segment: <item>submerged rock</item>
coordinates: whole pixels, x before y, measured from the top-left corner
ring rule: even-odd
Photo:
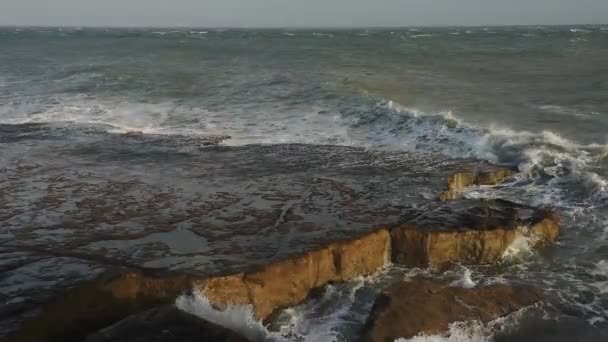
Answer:
[[[234,332],[173,307],[169,306],[150,310],[136,315],[131,316],[86,338],[85,342],[198,342],[202,341],[209,342],[245,342],[249,340]]]
[[[526,286],[495,285],[486,287],[468,288],[449,287],[426,280],[414,280],[416,281],[398,283],[388,288],[377,298],[365,328],[362,341],[369,342],[378,342],[393,341],[400,338],[411,338],[420,334],[440,334],[447,331],[449,324],[457,322],[475,320],[484,323],[507,315],[525,307],[530,306],[542,300],[542,292],[532,287]]]

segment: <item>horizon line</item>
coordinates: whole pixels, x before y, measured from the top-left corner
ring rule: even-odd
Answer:
[[[345,25],[325,26],[321,25],[317,26],[221,26],[187,25],[161,25],[157,26],[139,25],[76,25],[20,24],[0,24],[0,28],[48,28],[89,29],[106,29],[110,28],[121,29],[151,29],[149,28],[160,29],[164,28],[171,29],[177,28],[190,29],[213,29],[232,30],[237,29],[250,30],[254,29],[273,30],[284,30],[289,29],[296,30],[319,29],[335,29],[339,30],[358,29],[391,29],[414,28],[459,28],[492,27],[496,28],[501,27],[551,27],[574,26],[602,26],[607,24],[596,23],[592,24],[588,23],[567,23],[563,24],[493,24],[489,25],[477,24],[468,25],[458,24],[421,25],[377,26],[349,26]]]

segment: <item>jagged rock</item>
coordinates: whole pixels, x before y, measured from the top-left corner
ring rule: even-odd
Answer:
[[[423,214],[407,223],[391,229],[392,247],[392,262],[410,266],[442,268],[452,263],[471,264],[487,264],[499,261],[517,238],[527,239],[532,247],[556,240],[559,234],[559,219],[553,212],[529,207],[502,200],[462,200],[445,203],[442,207]]]
[[[532,287],[522,286],[497,285],[467,289],[463,288],[450,287],[425,280],[417,280],[409,282],[404,282],[393,285],[378,296],[364,330],[362,341],[367,342],[378,342],[393,341],[399,338],[411,338],[420,334],[439,334],[447,331],[449,324],[461,321],[477,320],[485,323],[504,316],[541,301],[543,293]]]
[[[245,342],[249,340],[232,331],[170,306],[154,309],[138,314],[129,317],[88,337],[84,342],[197,342],[201,341],[210,342]]]
[[[536,244],[554,240],[559,232],[558,221],[552,212],[539,210],[505,201],[464,200],[445,203],[431,212],[423,214],[402,225],[391,228],[381,228],[351,239],[333,242],[321,247],[236,274],[206,278],[202,276],[174,275],[153,276],[140,272],[131,272],[110,278],[105,278],[83,285],[50,303],[39,316],[23,325],[12,341],[29,341],[78,340],[91,331],[108,325],[126,316],[172,300],[179,294],[192,288],[201,290],[212,304],[224,309],[227,305],[251,305],[257,318],[264,321],[276,310],[299,304],[308,297],[311,291],[332,282],[342,282],[374,273],[391,259],[395,262],[410,265],[440,267],[450,263],[485,263],[497,261],[518,236],[525,234]]]
[[[57,298],[46,306],[40,315],[24,324],[17,333],[9,337],[7,341],[23,342],[46,341],[79,341],[87,334],[119,320],[124,317],[155,306],[173,301],[179,294],[192,289],[201,289],[213,304],[224,307],[229,304],[252,304],[259,319],[265,319],[275,310],[298,304],[308,297],[311,291],[332,281],[346,281],[362,275],[369,275],[387,263],[390,255],[390,236],[387,230],[382,229],[351,240],[332,243],[326,247],[273,263],[247,273],[205,279],[195,276],[169,274],[160,276],[147,275],[140,272],[130,272],[112,277],[104,277],[76,288]]]
[[[448,180],[448,190],[442,192],[439,196],[441,200],[449,200],[456,199],[458,196],[465,188],[476,185],[495,185],[512,176],[515,172],[512,168],[492,165],[485,165],[475,168],[471,168],[457,172],[451,175]]]
[[[358,277],[372,274],[388,262],[390,255],[390,236],[387,229],[381,229],[353,240],[333,243],[323,248],[265,266],[257,271],[222,277],[211,278],[205,282],[201,289],[211,303],[223,307],[230,305],[252,305],[257,318],[262,320],[266,318],[276,310],[284,308],[298,304],[308,297],[311,291],[330,282],[347,281]]]
[[[199,148],[205,138],[142,134],[108,134],[105,129],[80,129],[76,127],[49,127],[45,125],[0,125],[3,157],[0,161],[0,252],[4,262],[0,269],[0,313],[10,313],[0,318],[0,336],[15,329],[17,322],[36,314],[46,302],[83,281],[88,281],[103,273],[124,269],[143,271],[158,270],[205,276],[221,273],[238,273],[351,238],[406,221],[440,205],[437,196],[446,189],[447,180],[453,173],[487,168],[490,164],[477,160],[456,160],[437,155],[372,151],[358,148],[335,146],[285,145]],[[65,136],[86,138],[82,144],[75,144]]]

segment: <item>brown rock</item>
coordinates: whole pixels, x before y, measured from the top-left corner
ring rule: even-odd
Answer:
[[[372,274],[387,263],[390,255],[390,236],[387,229],[381,229],[356,239],[343,242],[337,242],[320,249],[303,254],[286,260],[273,263],[257,271],[244,274],[223,277],[211,278],[202,285],[201,290],[212,303],[220,308],[236,304],[248,304],[252,305],[257,318],[263,320],[272,314],[275,310],[299,304],[308,297],[311,291],[330,282],[351,280],[357,277]]]
[[[460,321],[477,320],[485,323],[507,315],[524,307],[532,305],[543,299],[540,291],[532,287],[500,285],[468,289],[448,287],[425,280],[412,281],[395,284],[382,293],[377,299],[364,330],[363,341],[376,342],[394,341],[399,338],[410,338],[420,334],[433,334],[442,333],[448,330],[449,324]]]
[[[509,246],[519,237],[529,237],[534,246],[555,241],[559,234],[559,220],[556,214],[550,211],[540,210],[506,201],[498,200],[462,200],[454,202],[447,202],[444,207],[423,215],[403,225],[391,229],[392,245],[392,258],[393,262],[409,266],[442,268],[453,263],[474,264],[483,264],[494,263],[500,260]]]
[[[86,338],[85,342],[195,342],[201,341],[216,342],[245,342],[249,340],[234,332],[173,307],[169,306],[154,309],[131,316]]]
[[[467,187],[477,185],[496,185],[514,174],[514,170],[510,168],[491,165],[486,165],[477,169],[463,171],[452,174],[448,180],[448,190],[440,194],[440,200],[449,200],[456,199],[461,191]]]
[[[347,281],[352,280],[358,277],[372,274],[385,265],[390,261],[391,253],[391,238],[388,229],[379,229],[360,238],[346,242],[334,244],[329,247],[333,249],[334,262],[336,269],[336,277],[332,280],[337,281]]]

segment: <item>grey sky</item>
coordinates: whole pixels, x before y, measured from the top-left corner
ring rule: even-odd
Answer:
[[[0,0],[0,25],[49,25],[82,26],[201,26],[209,27],[226,26],[250,27],[257,26],[271,27],[306,26],[397,26],[434,25],[502,25],[535,24],[603,24],[608,22],[608,0]]]

